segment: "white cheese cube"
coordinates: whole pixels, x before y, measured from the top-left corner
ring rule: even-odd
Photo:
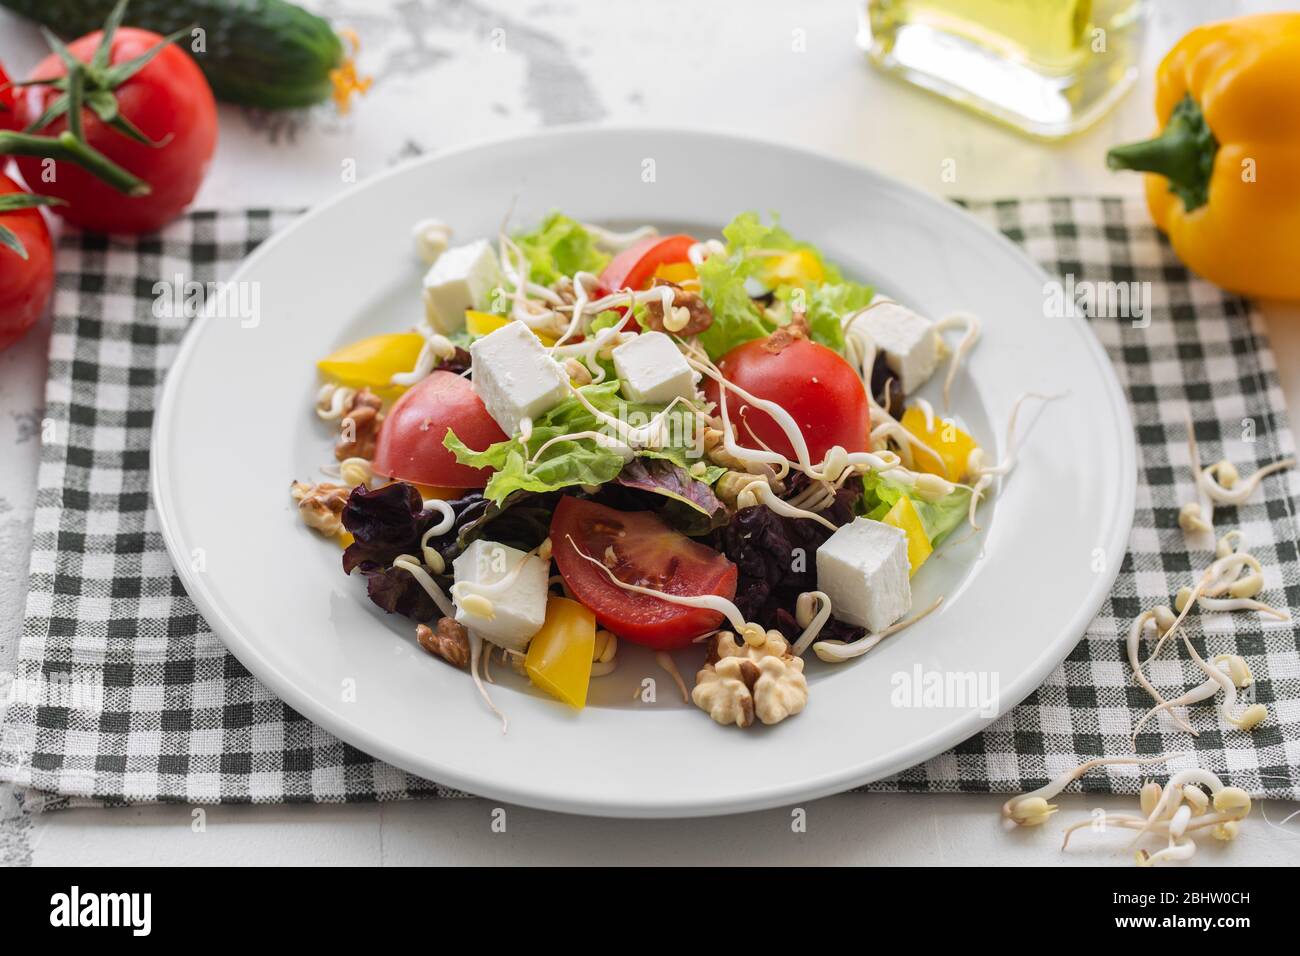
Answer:
[[[544,623],[547,599],[548,564],[540,558],[499,543],[478,539],[470,544],[453,562],[456,604],[455,620],[487,640],[501,647],[522,651]],[[486,597],[491,614],[470,613],[482,609],[478,600],[470,600],[471,610],[467,611],[460,603],[473,596]],[[501,581],[508,575],[514,575],[500,593],[479,594],[481,589]]]
[[[465,309],[486,310],[489,306],[493,290],[502,284],[502,278],[496,254],[487,240],[481,240],[448,249],[438,256],[423,279],[423,296],[428,324],[436,331],[443,334],[448,334],[465,327]]]
[[[570,395],[568,377],[525,323],[515,320],[474,341],[471,346],[473,388],[483,401],[488,412],[507,435],[515,435],[523,418],[535,419]]]
[[[907,536],[901,529],[859,516],[852,523],[840,527],[816,552],[818,587],[830,597],[833,617],[865,628],[874,634],[901,619],[911,606]]]
[[[636,403],[667,403],[677,396],[690,401],[695,395],[696,376],[684,357],[668,335],[655,331],[648,331],[635,336],[612,350],[613,361],[625,397]]]
[[[905,394],[910,396],[925,383],[933,373],[939,361],[939,340],[931,322],[922,316],[894,302],[885,302],[868,309],[854,324],[865,328],[879,349],[885,353],[887,364],[899,379],[899,384]]]

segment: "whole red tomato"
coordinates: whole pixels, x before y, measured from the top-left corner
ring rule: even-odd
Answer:
[[[807,338],[801,330],[779,330],[772,336],[740,345],[724,355],[717,365],[725,378],[757,398],[775,402],[792,416],[806,443],[813,464],[820,462],[832,446],[841,446],[851,453],[869,449],[870,413],[864,385],[857,373],[838,353]],[[793,460],[794,447],[782,426],[769,414],[728,391],[727,410],[739,444],[753,449],[765,445]],[[718,383],[709,378],[704,385],[707,398],[714,403],[721,401]]]
[[[50,296],[54,279],[53,251],[49,231],[39,210],[34,207],[0,212],[0,225],[8,229],[24,247],[27,254],[26,260],[6,245],[0,245],[0,350],[7,348],[23,336],[43,313]],[[23,191],[14,181],[0,173],[0,196]]]
[[[107,126],[90,109],[82,109],[86,143],[149,184],[151,193],[134,198],[118,191],[72,163],[58,162],[51,182],[46,180],[44,161],[37,156],[16,159],[27,185],[34,191],[66,200],[55,212],[78,226],[98,232],[152,232],[176,217],[189,204],[198,189],[215,148],[217,132],[216,104],[210,87],[191,57],[170,43],[147,64],[115,89],[119,113],[158,146],[140,143]],[[123,27],[116,30],[111,43],[110,65],[134,59],[164,39],[152,31]],[[38,117],[59,92],[47,86],[32,86],[21,90],[16,107],[17,124],[23,128]],[[74,57],[89,63],[100,42],[101,32],[97,31],[68,44]],[[32,70],[30,79],[52,79],[66,74],[64,63],[53,53]],[[39,130],[40,135],[56,136],[68,127],[66,115]]]

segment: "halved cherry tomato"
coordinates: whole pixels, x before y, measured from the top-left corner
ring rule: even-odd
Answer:
[[[724,618],[718,612],[676,604],[648,595],[621,589],[582,554],[603,562],[619,580],[676,595],[691,596],[711,594],[733,599],[738,575],[737,567],[723,555],[671,529],[651,512],[621,512],[590,501],[567,496],[561,499],[554,513],[550,533],[555,560],[567,586],[581,603],[593,611],[600,624],[620,637],[656,650],[672,650],[687,646],[694,637],[718,627]]]
[[[469,381],[452,372],[434,371],[397,400],[381,427],[372,464],[374,472],[380,476],[445,488],[483,488],[491,474],[491,469],[476,469],[458,463],[442,442],[450,428],[468,447],[480,450],[507,437],[490,415]]]
[[[797,331],[779,330],[770,337],[744,343],[724,355],[717,365],[725,378],[756,397],[776,402],[793,417],[807,443],[812,463],[820,462],[831,447],[839,445],[851,453],[868,450],[870,418],[864,383],[848,362],[833,350],[811,341]],[[794,448],[784,429],[768,414],[728,392],[727,410],[740,445],[757,449],[763,444],[794,460]],[[711,379],[705,379],[706,398],[715,403],[719,401],[719,386]]]
[[[600,284],[610,292],[626,288],[640,290],[649,287],[656,270],[659,266],[689,261],[687,252],[697,240],[688,235],[679,234],[666,237],[649,237],[638,242],[619,253],[606,265],[599,278]]]

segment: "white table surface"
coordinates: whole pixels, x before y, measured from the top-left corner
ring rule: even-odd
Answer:
[[[1154,0],[1142,81],[1115,111],[1088,132],[1062,145],[1037,145],[871,70],[853,43],[858,5],[854,0],[654,0],[536,0],[309,0],[305,5],[357,30],[362,39],[361,68],[375,76],[375,87],[346,120],[325,110],[272,118],[222,106],[218,152],[197,206],[312,205],[346,187],[340,170],[351,160],[363,179],[408,156],[470,141],[570,122],[608,122],[705,127],[794,141],[867,164],[939,194],[972,197],[1138,192],[1139,177],[1108,174],[1102,157],[1108,145],[1144,137],[1153,129],[1151,75],[1160,55],[1196,21],[1296,5],[1255,0]],[[1059,852],[1059,827],[1007,833],[997,818],[1002,797],[982,795],[844,795],[807,804],[805,833],[792,832],[793,808],[709,820],[644,822],[591,819],[506,807],[504,833],[494,803],[476,800],[354,806],[209,808],[201,813],[184,806],[65,811],[24,818],[12,813],[12,797],[0,788],[0,863],[73,864],[445,863],[1056,864],[1126,864],[1128,840],[1084,833],[1068,853]],[[49,324],[0,356],[0,673],[11,670],[24,599]],[[1269,828],[1258,808],[1235,845],[1202,844],[1194,863],[1300,864],[1297,822],[1286,835]],[[1300,307],[1265,305],[1266,315],[1293,421],[1300,419]],[[0,57],[12,75],[21,75],[40,58],[41,41],[32,26],[0,11]],[[1060,818],[1085,816],[1093,807],[1130,810],[1132,800],[1063,797]],[[1271,802],[1262,808],[1276,824],[1297,807]],[[940,179],[948,160],[956,161],[956,183]]]

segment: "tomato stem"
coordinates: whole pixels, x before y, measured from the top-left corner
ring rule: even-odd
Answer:
[[[33,156],[71,162],[81,166],[119,191],[134,197],[148,195],[151,191],[149,184],[126,170],[66,130],[54,138],[13,131],[0,131],[0,155]]]

